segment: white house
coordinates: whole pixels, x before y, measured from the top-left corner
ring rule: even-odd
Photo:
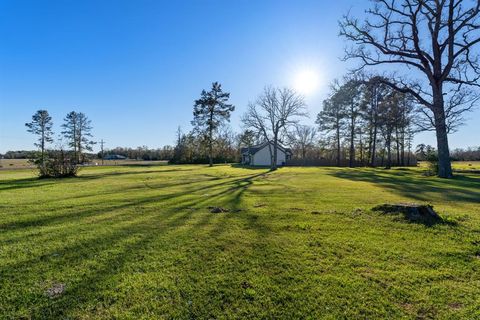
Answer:
[[[264,143],[257,145],[241,149],[242,159],[242,164],[246,165],[257,166],[270,166],[272,161],[271,152],[273,152],[273,143],[270,143],[271,148],[269,148],[269,143],[265,141]],[[284,147],[280,145],[277,145],[277,166],[281,166],[285,165],[287,161],[291,158],[291,150]]]

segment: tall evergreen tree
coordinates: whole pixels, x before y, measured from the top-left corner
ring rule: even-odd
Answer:
[[[209,166],[213,166],[213,153],[214,135],[218,129],[225,121],[229,121],[231,113],[236,109],[233,105],[228,103],[230,93],[224,92],[218,82],[214,82],[210,91],[202,91],[200,99],[196,100],[194,104],[194,112],[193,110],[194,119],[192,122],[196,132],[204,136],[208,147]]]
[[[354,168],[355,162],[355,145],[356,135],[359,128],[357,126],[360,116],[360,112],[362,92],[362,87],[357,81],[353,80],[349,80],[344,84],[337,88],[333,98],[335,104],[343,105],[342,109],[345,111],[345,116],[348,123],[349,140],[349,166]]]
[[[317,116],[316,122],[319,126],[319,130],[328,134],[333,132],[333,136],[335,141],[336,157],[336,162],[337,166],[340,166],[341,158],[341,138],[344,131],[346,127],[345,118],[346,112],[344,104],[338,103],[334,97],[331,97],[323,102],[323,109]]]
[[[62,133],[66,139],[69,147],[73,149],[75,163],[80,163],[83,159],[83,150],[92,151],[92,147],[95,143],[89,139],[92,137],[91,131],[92,129],[91,122],[84,113],[72,111],[64,118],[64,124],[61,125],[63,129]]]
[[[47,110],[39,110],[32,116],[32,120],[30,123],[26,123],[25,126],[28,128],[27,131],[33,134],[38,136],[37,143],[34,145],[39,148],[41,152],[41,156],[40,161],[43,166],[45,159],[45,151],[47,143],[53,142],[53,129],[52,131],[53,123],[52,118],[49,114]]]

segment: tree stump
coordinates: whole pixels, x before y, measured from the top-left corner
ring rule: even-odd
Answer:
[[[403,214],[407,220],[415,222],[439,222],[443,219],[436,213],[431,205],[423,205],[412,203],[401,203],[399,204],[384,204],[376,206],[371,210],[381,212],[385,214]]]

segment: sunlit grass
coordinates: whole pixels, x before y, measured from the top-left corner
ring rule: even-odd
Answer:
[[[380,318],[413,317],[459,319],[480,317],[480,175],[465,175],[449,180],[421,176],[421,169],[392,169],[283,168],[271,174],[263,169],[252,170],[227,166],[152,166],[92,168],[82,170],[80,177],[62,180],[36,180],[31,171],[0,172],[0,317],[7,318],[291,318]],[[431,203],[449,223],[430,226],[408,222],[397,216],[387,216],[369,211],[374,205],[388,202],[408,202]],[[65,291],[52,298],[46,293],[57,284],[65,284]],[[210,213],[209,206],[220,206],[231,211],[218,214]]]

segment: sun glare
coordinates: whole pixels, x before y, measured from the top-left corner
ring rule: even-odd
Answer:
[[[296,74],[294,81],[294,87],[296,91],[302,94],[307,95],[312,93],[316,90],[318,89],[319,83],[320,81],[319,76],[315,71],[311,70],[304,70]]]

